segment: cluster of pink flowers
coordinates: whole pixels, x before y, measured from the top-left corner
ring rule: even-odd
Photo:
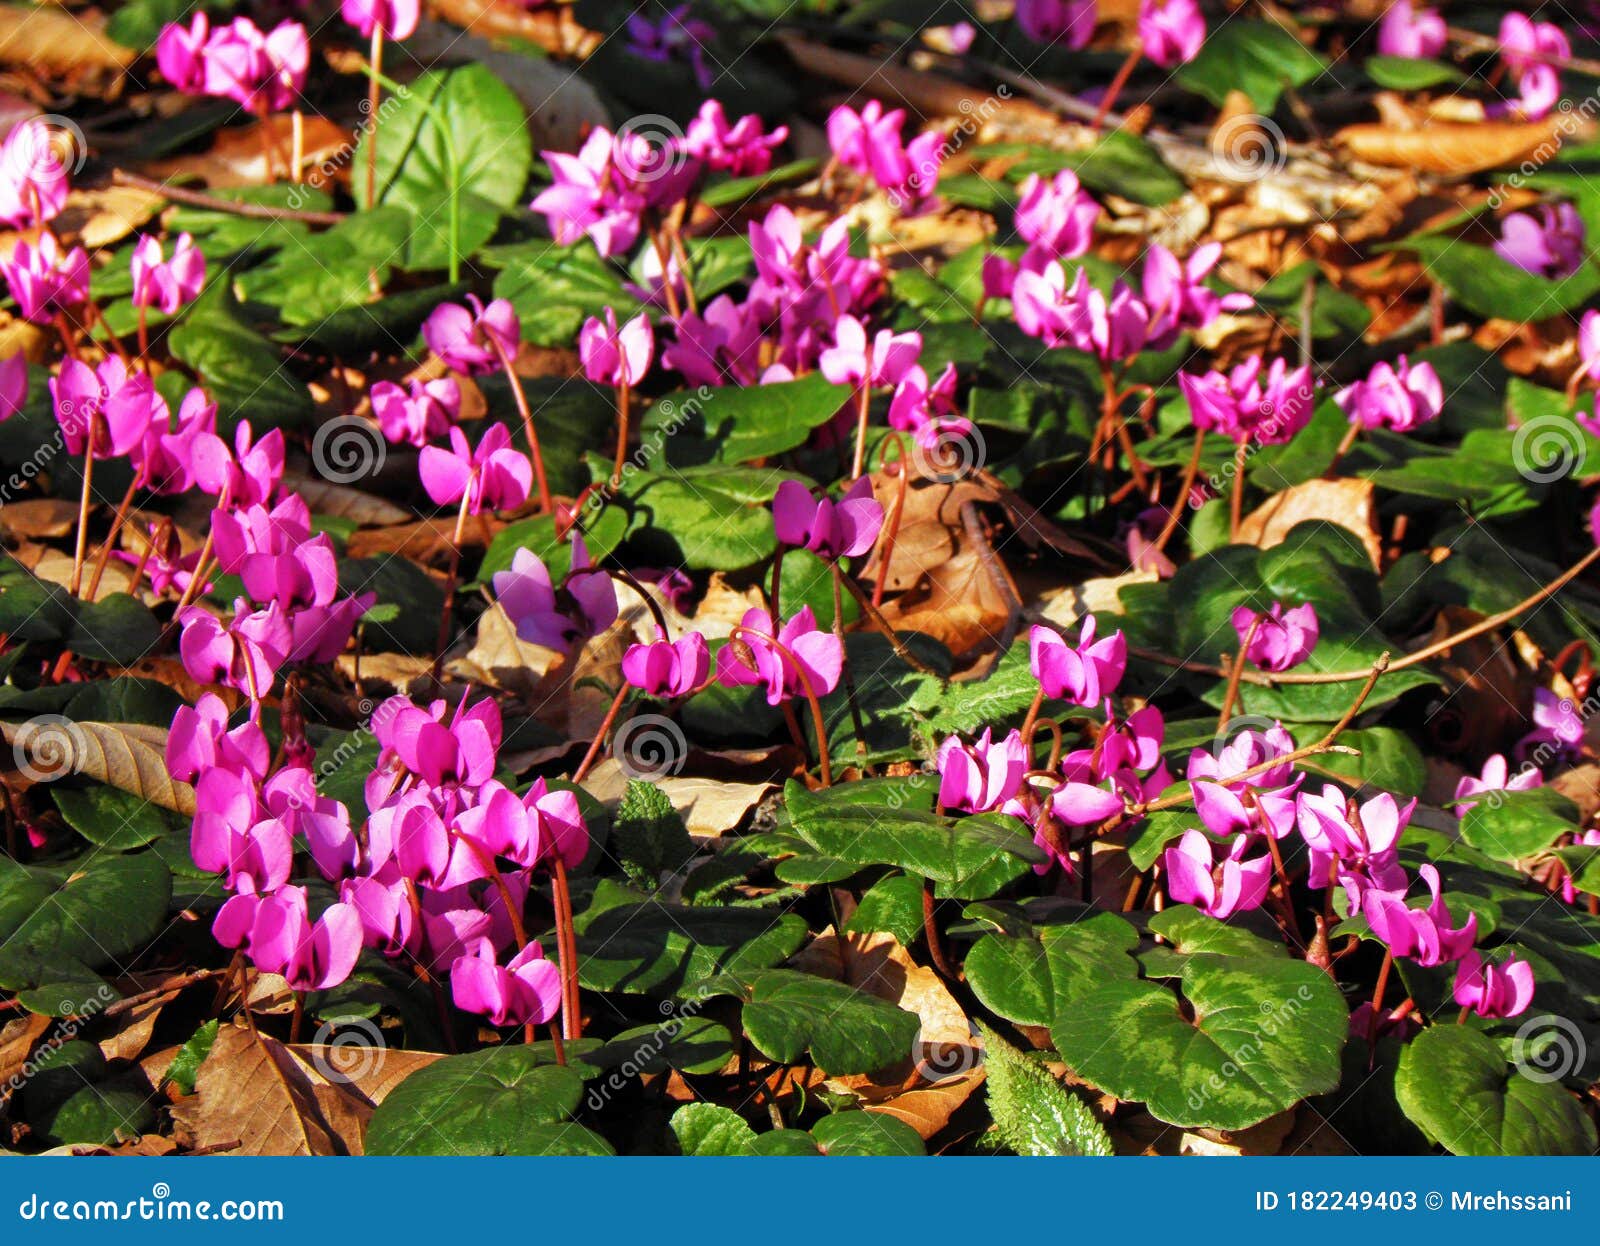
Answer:
[[[213,28],[204,10],[195,14],[188,28],[176,22],[164,28],[156,44],[157,63],[165,79],[178,90],[189,95],[206,95],[232,99],[248,111],[261,115],[291,107],[303,92],[311,53],[305,27],[301,23],[286,19],[266,33],[247,17],[236,18],[226,26]]]
[[[1380,362],[1372,367],[1367,377],[1344,388],[1335,395],[1335,401],[1350,421],[1367,429],[1385,428],[1395,432],[1407,433],[1439,417],[1443,407],[1443,392],[1440,380],[1431,365],[1425,362],[1413,365],[1401,354],[1394,364]]]
[[[1199,376],[1180,371],[1178,385],[1188,403],[1196,429],[1219,433],[1239,443],[1282,444],[1291,440],[1312,418],[1316,389],[1309,365],[1292,369],[1280,358],[1265,366],[1260,356],[1252,356],[1226,373],[1212,372]]]
[[[1518,10],[1504,14],[1497,35],[1501,62],[1519,96],[1513,101],[1490,110],[1496,114],[1515,114],[1533,121],[1543,118],[1554,108],[1561,95],[1560,67],[1573,55],[1569,39],[1557,24],[1536,20]],[[1415,8],[1410,0],[1396,0],[1386,10],[1378,28],[1377,49],[1383,55],[1410,58],[1435,58],[1443,52],[1450,37],[1445,20],[1435,8]]]
[[[871,100],[858,112],[847,105],[836,107],[827,120],[827,133],[834,160],[841,166],[875,183],[888,197],[892,205],[910,212],[929,201],[938,183],[946,138],[938,131],[923,132],[907,143],[902,139],[906,115],[903,109],[885,110],[879,101]]]

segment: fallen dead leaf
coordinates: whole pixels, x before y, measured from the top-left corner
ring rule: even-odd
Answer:
[[[1563,138],[1570,133],[1570,120],[1564,116],[1540,122],[1523,123],[1484,121],[1467,124],[1432,122],[1411,131],[1374,123],[1348,126],[1334,134],[1333,141],[1357,159],[1371,163],[1445,175],[1466,176],[1491,169],[1522,163],[1538,155],[1541,161],[1554,157],[1560,150]]]
[[[167,730],[153,725],[58,720],[0,724],[0,735],[21,754],[26,753],[33,767],[52,775],[78,773],[126,791],[168,809],[192,816],[196,810],[193,786],[175,780],[168,773],[164,758]]]
[[[1282,543],[1295,525],[1310,520],[1323,520],[1346,528],[1358,538],[1376,570],[1381,569],[1382,549],[1377,527],[1374,484],[1354,477],[1333,480],[1313,479],[1291,487],[1275,495],[1243,520],[1239,533],[1239,542],[1267,549]]]
[[[137,53],[110,39],[104,32],[104,18],[96,14],[78,16],[54,5],[0,7],[0,63],[25,66],[44,72],[67,73],[88,69],[120,70],[132,64]]]

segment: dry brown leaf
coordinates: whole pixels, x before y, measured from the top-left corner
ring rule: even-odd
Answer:
[[[57,538],[72,532],[77,522],[77,504],[64,498],[35,498],[12,502],[0,510],[0,524],[8,531],[23,537],[38,538]]]
[[[12,1084],[14,1078],[22,1074],[35,1047],[54,1022],[54,1017],[29,1013],[6,1023],[0,1030],[0,1087]]]
[[[20,723],[0,723],[0,735],[38,770],[54,778],[71,773],[82,774],[182,814],[193,815],[196,807],[193,786],[172,779],[163,758],[168,730],[157,726],[86,721],[73,722],[60,717],[47,717]]]
[[[1382,124],[1359,124],[1346,127],[1335,134],[1333,140],[1354,157],[1369,163],[1445,175],[1466,176],[1487,170],[1521,163],[1539,154],[1541,160],[1552,158],[1560,149],[1567,118],[1537,122],[1477,122],[1469,124],[1431,123],[1409,131]]]
[[[108,1061],[137,1062],[148,1046],[162,1011],[180,992],[174,991],[147,1001],[118,1015],[115,1019],[117,1027],[114,1032],[98,1040],[98,1046]]]
[[[89,190],[73,189],[54,225],[65,240],[80,242],[91,250],[113,245],[125,238],[157,214],[164,202],[161,196],[137,187],[111,185]]]
[[[266,159],[262,146],[263,126],[274,149],[274,171],[279,174],[289,164],[293,134],[293,117],[287,113],[271,115],[266,121],[219,130],[210,150],[199,154],[185,155],[152,164],[139,171],[161,180],[198,177],[214,189],[259,185],[268,180]],[[343,169],[348,163],[350,132],[321,116],[312,113],[303,117],[304,162],[307,168],[322,166]]]
[[[735,829],[742,823],[745,817],[775,786],[770,783],[740,783],[707,778],[666,777],[653,784],[666,795],[683,819],[690,835],[700,837],[716,837]]]
[[[121,70],[131,64],[137,56],[135,52],[116,43],[104,33],[104,19],[96,15],[80,17],[54,5],[32,7],[0,5],[0,63],[25,66],[43,72],[64,74],[87,69]]]
[[[924,1140],[930,1139],[946,1127],[953,1115],[985,1080],[984,1070],[979,1067],[955,1076],[948,1077],[929,1086],[908,1091],[877,1103],[863,1105],[866,1111],[892,1116],[915,1129]]]
[[[300,1044],[287,1048],[297,1057],[325,1074],[331,1072],[338,1084],[374,1107],[410,1075],[445,1057],[440,1053],[359,1044],[348,1047],[332,1044]]]
[[[1332,480],[1314,479],[1293,486],[1277,494],[1245,518],[1240,527],[1239,542],[1267,549],[1280,544],[1295,525],[1309,520],[1324,520],[1346,528],[1359,539],[1376,570],[1381,568],[1381,543],[1376,526],[1375,488],[1370,481],[1353,478]]]
[[[65,588],[70,586],[74,570],[74,557],[64,551],[51,547],[44,550],[30,568],[36,577]],[[125,564],[108,560],[92,599],[98,601],[110,595],[127,592],[132,583],[132,569]],[[86,597],[89,581],[93,578],[91,571],[83,571],[79,594]]]
[[[412,512],[384,499],[350,486],[331,482],[312,475],[287,469],[283,477],[283,488],[300,494],[314,513],[348,520],[360,527],[377,527],[402,523],[410,519]],[[377,435],[377,428],[373,426],[373,435]]]
[[[238,1026],[221,1029],[196,1078],[196,1094],[174,1107],[174,1116],[180,1119],[198,1148],[240,1145],[230,1153],[246,1155],[360,1155],[361,1134],[372,1109],[371,1103],[348,1087],[325,1076],[313,1061],[273,1038]]]

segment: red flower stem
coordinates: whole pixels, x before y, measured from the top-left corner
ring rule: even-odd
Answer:
[[[608,734],[622,706],[630,687],[625,681],[619,688],[613,701],[578,768],[574,773],[572,781],[575,785],[581,784],[598,758]]]
[[[1333,479],[1342,460],[1354,445],[1361,431],[1361,425],[1355,421],[1351,421],[1323,475],[1323,479]]]
[[[137,341],[140,359],[145,363],[146,372],[149,370],[149,341],[147,321],[148,307],[141,302],[137,310]]]
[[[372,70],[368,78],[368,119],[370,124],[365,175],[365,206],[370,209],[376,204],[376,192],[379,106],[381,95],[382,58],[384,43],[383,24],[375,22],[372,33],[369,58]]]
[[[91,416],[87,433],[84,456],[84,463],[74,561],[69,587],[69,594],[74,597],[78,596],[80,588],[87,541],[87,529],[92,493],[92,468],[97,427],[95,418]]]
[[[775,628],[781,619],[780,600],[781,570],[787,547],[780,543],[775,554],[772,573],[770,596],[770,604],[771,612]]]
[[[1106,117],[1111,111],[1117,97],[1123,89],[1142,56],[1143,48],[1142,43],[1135,46],[1118,70],[1102,98],[1090,125],[1092,130],[1099,131]]]
[[[922,883],[922,907],[925,939],[928,947],[929,954],[938,973],[947,980],[956,981],[956,975],[946,958],[936,920],[934,887],[931,879],[923,878]]]
[[[451,541],[451,554],[439,632],[436,642],[433,675],[437,678],[448,642],[453,619],[454,603],[458,582],[464,529],[472,493],[472,481],[463,492]]]
[[[143,480],[144,472],[142,468],[133,477],[114,515],[111,527],[99,554],[94,571],[91,577],[87,593],[88,599],[93,601],[109,560],[115,541],[125,520],[133,499]]]
[[[1248,454],[1249,442],[1245,440],[1239,442],[1235,452],[1234,465],[1234,475],[1230,500],[1230,541],[1237,543],[1242,520],[1242,508],[1245,465]]]
[[[853,675],[845,646],[845,632],[842,608],[843,596],[842,569],[836,560],[830,565],[832,582],[834,615],[833,622],[833,633],[840,646],[844,689],[856,738],[856,753],[863,757],[868,751],[864,735],[865,729],[857,701]]]
[[[626,457],[628,439],[631,390],[625,379],[617,388],[618,439],[614,465],[610,483],[614,490],[621,484]]]
[[[542,513],[550,513],[553,508],[539,442],[531,413],[522,384],[514,369],[512,358],[499,340],[491,334],[486,334],[509,381],[529,446],[534,467]]]
[[[558,855],[554,860],[552,889],[555,912],[557,947],[562,984],[562,1030],[564,1038],[577,1039],[582,1037],[577,948],[570,888],[564,863]]]
[[[650,236],[661,268],[662,288],[668,307],[669,316],[675,323],[681,316],[681,308],[671,274],[671,257],[661,226],[658,224],[650,229]]]
[[[852,482],[862,476],[865,463],[865,446],[870,414],[871,389],[864,378],[858,388],[858,398],[859,408],[855,448],[851,476]]]
[[[1201,462],[1206,432],[1197,428],[1192,452],[1184,473],[1178,494],[1169,509],[1168,518],[1154,545],[1155,552],[1163,552],[1180,523],[1188,505]]]

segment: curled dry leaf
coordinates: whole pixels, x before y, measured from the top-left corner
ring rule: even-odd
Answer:
[[[162,807],[192,816],[197,810],[193,786],[172,779],[164,762],[167,729],[150,725],[58,720],[0,723],[0,736],[33,766],[51,776],[81,774],[133,794]]]
[[[1572,135],[1569,121],[1564,118],[1537,122],[1481,122],[1466,124],[1434,122],[1410,131],[1383,124],[1359,124],[1342,128],[1333,138],[1352,157],[1373,164],[1418,170],[1441,175],[1464,176],[1537,158],[1541,163],[1558,155],[1563,139]]]
[[[1377,527],[1374,484],[1354,477],[1332,480],[1314,479],[1291,487],[1277,494],[1245,518],[1240,527],[1239,538],[1241,543],[1270,548],[1283,542],[1297,524],[1312,520],[1323,520],[1346,528],[1358,538],[1376,570],[1381,568],[1382,549]]]

